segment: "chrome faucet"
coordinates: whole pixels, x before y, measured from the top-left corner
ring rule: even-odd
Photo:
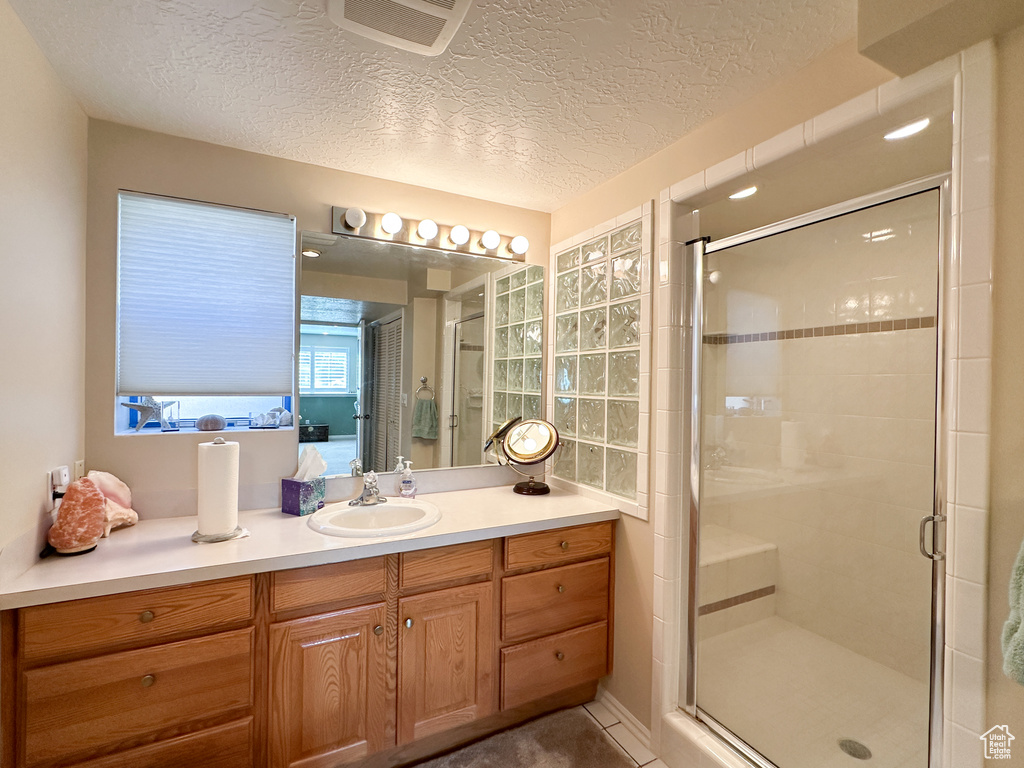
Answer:
[[[709,459],[704,465],[704,470],[715,470],[719,469],[724,465],[728,463],[728,453],[726,448],[722,445],[715,445],[709,454]]]
[[[365,506],[386,503],[387,499],[380,495],[377,482],[377,473],[370,471],[363,474],[364,486],[361,496],[349,501],[349,505],[354,506]]]

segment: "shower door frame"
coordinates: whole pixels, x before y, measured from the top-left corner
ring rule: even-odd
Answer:
[[[943,686],[945,631],[945,582],[947,414],[945,405],[947,272],[952,267],[950,250],[951,196],[951,173],[927,177],[711,242],[706,237],[686,242],[692,259],[691,282],[691,374],[689,383],[690,431],[688,550],[687,557],[686,653],[683,665],[685,671],[683,711],[703,723],[732,748],[760,768],[779,768],[726,727],[712,718],[697,705],[697,679],[698,647],[697,638],[701,472],[702,389],[705,255],[932,190],[939,192],[937,273],[936,369],[933,506],[931,516],[926,516],[921,523],[921,553],[932,561],[932,584],[928,748],[928,767],[936,768],[942,765],[943,725]],[[925,551],[924,529],[927,521],[931,522],[930,554]]]

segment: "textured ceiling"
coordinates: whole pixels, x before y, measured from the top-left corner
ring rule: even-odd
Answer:
[[[10,0],[12,6],[90,116],[171,134],[549,212],[659,150],[702,123],[855,34],[856,0],[477,0],[446,53],[430,58],[391,48],[341,31],[326,18],[326,0]]]

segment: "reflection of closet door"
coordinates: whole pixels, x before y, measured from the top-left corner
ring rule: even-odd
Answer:
[[[372,465],[364,469],[380,472],[390,471],[397,457],[400,438],[402,325],[401,317],[374,328],[373,408],[372,413],[373,436]]]

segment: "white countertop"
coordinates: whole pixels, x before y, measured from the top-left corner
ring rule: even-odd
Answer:
[[[74,557],[53,556],[36,562],[26,570],[8,567],[0,568],[0,609],[5,609],[262,572],[310,566],[616,519],[620,512],[614,507],[556,488],[544,496],[515,495],[510,486],[496,487],[419,495],[440,507],[442,518],[429,528],[396,537],[344,538],[322,535],[309,528],[307,518],[282,514],[278,508],[240,512],[239,524],[251,532],[249,537],[212,544],[195,544],[190,539],[198,524],[195,516],[142,520],[136,526],[115,531],[92,552]],[[35,545],[31,542],[19,542],[18,546]],[[22,556],[8,561],[24,561]]]

